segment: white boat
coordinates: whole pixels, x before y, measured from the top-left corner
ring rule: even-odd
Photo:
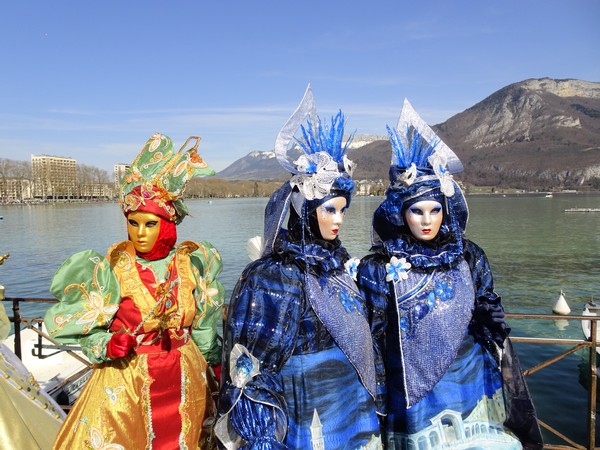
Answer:
[[[585,304],[582,314],[584,316],[600,316],[600,306],[596,305],[593,301],[591,301]],[[581,323],[583,333],[587,341],[591,340],[591,320],[582,320]],[[600,342],[600,321],[597,321],[596,336],[597,342]],[[596,352],[600,355],[600,347],[596,346]]]
[[[78,350],[73,351],[81,360],[74,357],[65,351],[60,351],[50,348],[54,345],[46,339],[42,339],[41,343],[44,347],[40,349],[39,334],[28,327],[20,331],[21,345],[21,358],[23,363],[31,373],[42,389],[50,395],[59,405],[72,405],[80,393],[83,387],[91,375],[91,370],[88,359]],[[4,344],[14,351],[14,342],[15,334],[6,337]],[[42,326],[42,333],[47,334],[46,327]]]
[[[565,209],[565,212],[600,212],[600,208],[568,208],[570,209]]]
[[[39,386],[43,395],[47,395],[60,406],[72,405],[76,400],[92,372],[92,365],[89,361],[81,352],[79,347],[68,348],[67,352],[64,346],[57,347],[49,336],[44,323],[36,324],[31,321],[22,321],[19,326],[28,325],[24,328],[19,328],[18,341],[15,334],[9,335],[12,327],[3,303],[5,290],[4,286],[0,285],[0,358],[0,362],[4,362],[4,366],[7,371],[15,369],[22,374],[29,372],[33,379],[32,384]],[[0,266],[5,262],[9,254],[0,255]]]

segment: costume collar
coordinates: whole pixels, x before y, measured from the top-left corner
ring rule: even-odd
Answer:
[[[401,235],[400,237],[384,241],[379,245],[375,246],[370,250],[383,254],[400,258],[404,258],[411,263],[412,267],[425,269],[446,266],[453,266],[459,262],[463,255],[464,251],[462,238],[456,239],[441,239],[437,244],[432,245],[418,240],[409,235]]]
[[[344,264],[349,258],[349,254],[337,239],[333,245],[327,245],[332,248],[326,248],[319,243],[294,243],[283,237],[278,241],[277,252],[283,258],[292,260],[301,266],[308,266],[312,269],[318,272],[328,272],[336,270],[344,270]]]

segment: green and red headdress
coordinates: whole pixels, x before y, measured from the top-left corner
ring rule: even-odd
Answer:
[[[179,224],[188,213],[187,208],[183,201],[183,194],[188,183],[194,176],[214,175],[215,171],[198,155],[197,150],[201,137],[195,136],[190,136],[178,152],[173,152],[173,142],[169,137],[158,132],[150,137],[126,173],[121,185],[119,202],[125,215],[135,211],[143,211],[152,213],[169,221]]]

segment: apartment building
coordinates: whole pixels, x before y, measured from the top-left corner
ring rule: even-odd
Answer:
[[[29,180],[24,179],[8,178],[0,177],[0,203],[11,202],[20,202],[31,198],[31,184]]]
[[[120,185],[126,173],[130,168],[130,164],[125,164],[121,163],[119,164],[115,164],[113,169],[114,179],[114,186],[115,192],[118,195],[120,189]]]
[[[75,159],[55,156],[41,155],[31,155],[32,171],[33,193],[34,198],[48,199],[51,198],[55,199],[60,198],[67,199],[78,195],[77,182],[77,163]]]

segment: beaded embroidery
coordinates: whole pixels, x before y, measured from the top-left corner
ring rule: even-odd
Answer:
[[[413,337],[418,323],[434,310],[443,306],[443,304],[454,299],[455,293],[455,284],[458,280],[453,271],[449,271],[442,279],[435,279],[430,276],[425,278],[426,282],[423,289],[418,294],[411,298],[399,303],[399,307],[401,316],[399,325],[403,338],[409,339]]]

